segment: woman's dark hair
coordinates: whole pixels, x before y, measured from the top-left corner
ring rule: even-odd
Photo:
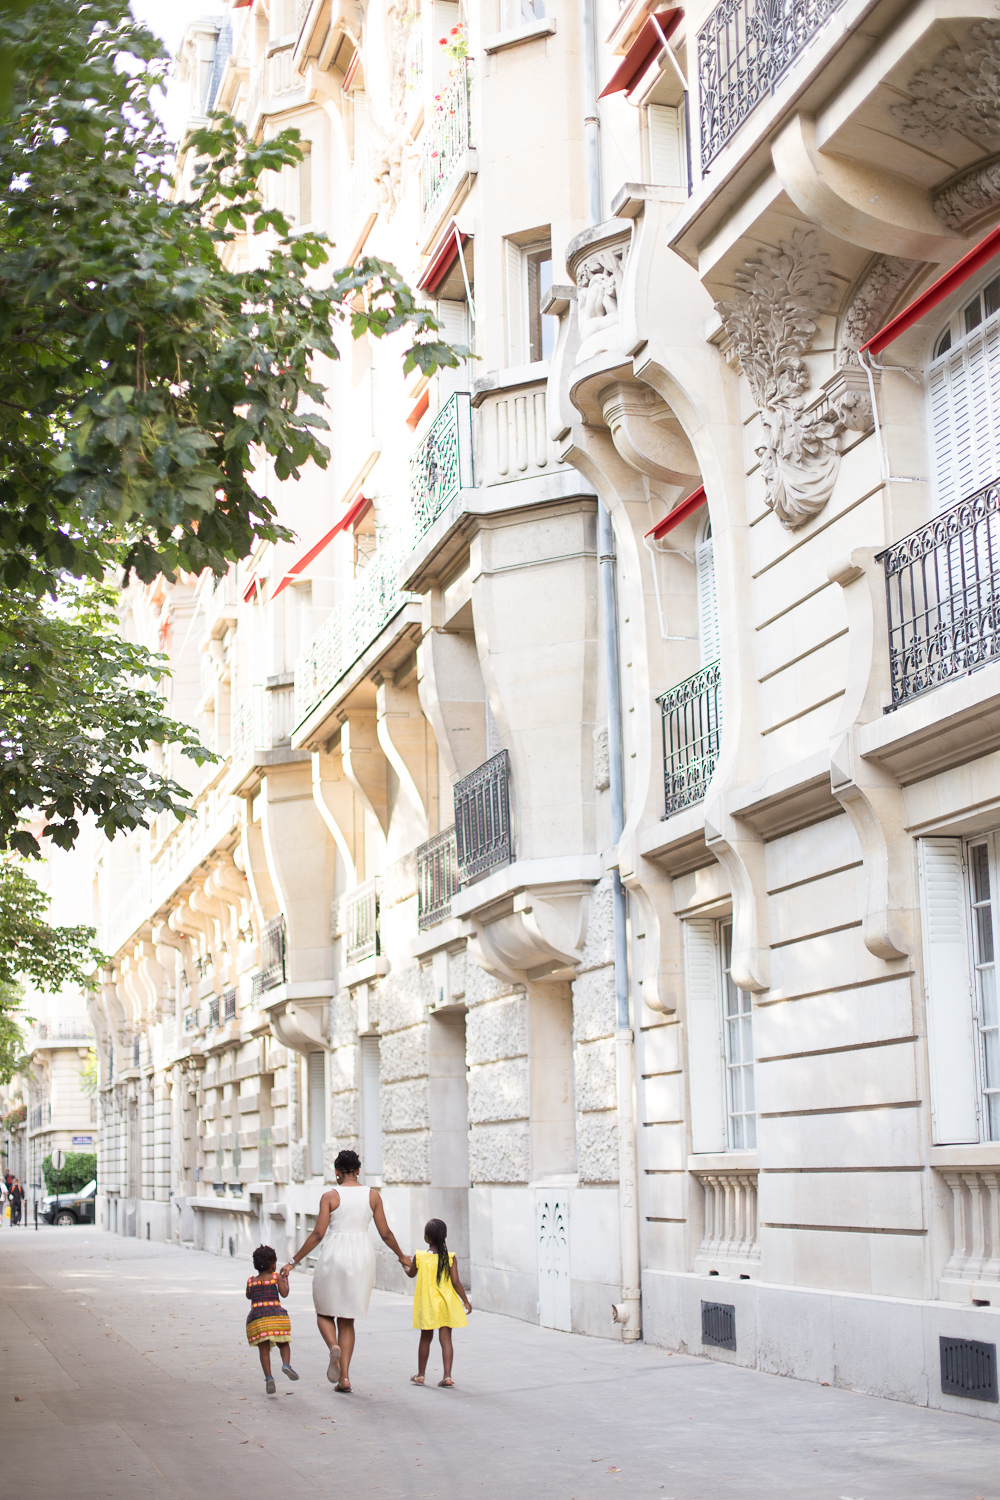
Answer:
[[[271,1246],[262,1245],[253,1251],[252,1259],[255,1270],[261,1275],[277,1265],[277,1253]]]
[[[361,1160],[357,1153],[349,1148],[339,1151],[334,1163],[335,1170],[348,1175],[355,1175],[360,1173],[361,1167]]]
[[[445,1272],[450,1274],[450,1255],[446,1244],[447,1226],[444,1221],[437,1219],[431,1219],[425,1226],[424,1234],[426,1239],[437,1254],[438,1262],[436,1280],[439,1284]]]

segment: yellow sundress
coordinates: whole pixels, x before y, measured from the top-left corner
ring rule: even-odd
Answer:
[[[449,1274],[443,1273],[440,1282],[437,1281],[438,1259],[437,1252],[420,1250],[416,1254],[417,1272],[414,1295],[413,1328],[425,1330],[447,1327],[467,1327],[467,1320],[464,1308],[453,1285]],[[452,1265],[455,1261],[455,1254],[449,1258]]]

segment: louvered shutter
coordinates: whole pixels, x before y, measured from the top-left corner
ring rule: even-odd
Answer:
[[[468,304],[464,301],[441,299],[436,303],[436,318],[440,328],[440,335],[443,341],[468,347],[469,341]],[[463,359],[455,369],[444,368],[438,373],[439,391],[439,402],[442,407],[452,392],[467,389],[467,375],[466,364]]]
[[[382,1134],[380,1092],[380,1039],[376,1036],[365,1036],[360,1039],[362,1059],[363,1171],[367,1180],[382,1175]]]
[[[995,317],[946,356],[929,377],[930,418],[937,512],[947,510],[1000,476],[1000,319]]]
[[[650,104],[647,108],[647,117],[649,144],[650,183],[665,186],[684,186],[684,173],[681,113],[677,107]]]
[[[719,953],[716,922],[703,920],[684,921],[686,1020],[688,1059],[688,1084],[692,1153],[725,1152],[727,1145],[721,1014]]]
[[[976,1069],[976,1040],[962,842],[959,838],[931,838],[918,840],[923,959],[932,1129],[934,1144],[955,1144],[979,1141]]]
[[[699,635],[701,651],[701,666],[720,659],[720,640],[715,570],[712,538],[710,536],[696,547],[696,563]]]
[[[524,302],[524,267],[521,246],[509,240],[504,240],[504,257],[506,304],[506,324],[509,366],[515,367],[527,362],[526,339],[526,320]]]

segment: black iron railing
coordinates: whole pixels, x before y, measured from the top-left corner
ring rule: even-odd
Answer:
[[[220,1020],[220,1000],[217,995],[209,999],[208,1006],[208,1024],[209,1028],[213,1028],[218,1027]]]
[[[261,934],[259,972],[253,977],[252,986],[254,999],[259,999],[262,993],[285,982],[286,976],[286,937],[284,917],[279,916],[266,923]]]
[[[431,928],[451,914],[451,897],[459,890],[456,832],[454,824],[417,848],[418,925],[421,931]]]
[[[344,910],[345,940],[345,964],[349,966],[377,956],[380,950],[379,937],[379,906],[377,881],[370,880],[346,896]]]
[[[893,708],[940,685],[1000,659],[1000,481],[995,481],[877,555],[885,572]]]
[[[236,987],[230,987],[225,990],[222,997],[222,1020],[227,1021],[232,1020],[236,1017],[237,1009],[237,992]]]
[[[698,34],[698,65],[701,129],[701,162],[704,171],[748,116],[775,87],[819,29],[840,6],[844,0],[722,0]]]
[[[721,726],[720,663],[715,661],[660,696],[663,732],[665,797],[665,817],[703,799],[718,758]]]
[[[454,788],[456,850],[459,878],[463,885],[495,866],[510,862],[513,858],[508,789],[509,773],[509,753],[504,749],[457,783]]]
[[[133,1042],[133,1050],[132,1067],[139,1068],[141,1061],[141,1042],[140,1038],[135,1038]]]

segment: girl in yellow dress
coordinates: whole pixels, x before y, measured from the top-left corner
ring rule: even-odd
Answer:
[[[423,1386],[434,1330],[438,1329],[444,1369],[439,1387],[451,1387],[454,1383],[452,1379],[453,1351],[452,1328],[467,1326],[466,1314],[471,1312],[471,1305],[460,1280],[455,1255],[449,1253],[446,1242],[447,1225],[439,1219],[432,1219],[425,1225],[425,1241],[430,1249],[414,1254],[407,1275],[415,1279],[413,1327],[421,1331],[418,1358],[418,1373],[411,1377],[412,1383]]]

